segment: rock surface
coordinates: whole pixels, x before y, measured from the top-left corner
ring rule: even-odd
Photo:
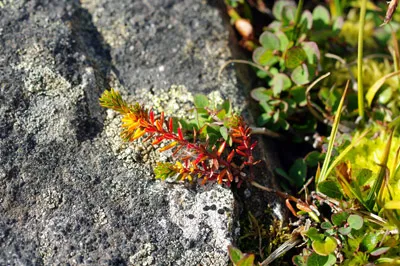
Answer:
[[[178,184],[168,184],[153,180],[151,166],[156,160],[166,160],[146,144],[125,144],[119,140],[119,118],[99,107],[98,98],[103,91],[111,87],[118,89],[126,96],[172,114],[186,114],[181,110],[190,105],[191,95],[199,92],[233,100],[236,106],[243,106],[245,101],[235,74],[232,70],[225,71],[221,82],[217,78],[218,68],[231,56],[228,45],[228,32],[217,8],[204,1],[143,0],[137,1],[82,0],[78,1],[15,0],[0,2],[0,265],[227,265],[229,260],[226,251],[227,245],[232,242],[237,221],[233,195],[229,189],[214,185],[191,189]]]

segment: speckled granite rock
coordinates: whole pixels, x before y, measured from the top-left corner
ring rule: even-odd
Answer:
[[[225,247],[233,240],[237,222],[234,198],[229,189],[214,185],[193,189],[152,180],[151,164],[157,160],[166,160],[146,144],[127,144],[120,141],[118,134],[119,121],[114,112],[107,112],[98,106],[98,98],[104,89],[115,87],[127,97],[175,114],[186,114],[181,110],[190,105],[191,95],[200,92],[234,100],[236,106],[243,106],[245,101],[235,74],[232,70],[225,71],[221,81],[216,80],[219,66],[231,56],[228,46],[228,32],[217,9],[207,2],[187,0],[182,1],[156,0],[131,1],[87,0],[78,1],[15,0],[0,2],[0,265],[225,265],[229,262]]]

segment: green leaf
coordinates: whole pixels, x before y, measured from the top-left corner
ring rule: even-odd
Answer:
[[[289,44],[289,40],[286,34],[281,31],[276,31],[275,34],[276,37],[278,37],[280,45],[279,49],[282,53],[283,52],[287,49],[288,49]]]
[[[339,233],[343,235],[349,235],[351,232],[352,228],[348,227],[340,227],[338,230]]]
[[[374,232],[370,232],[364,237],[360,244],[360,247],[361,251],[365,251],[370,252],[375,249],[376,246],[378,245],[379,241],[378,235]]]
[[[259,126],[263,126],[270,122],[272,118],[272,116],[268,113],[265,113],[261,114],[261,115],[257,117],[257,123]]]
[[[271,66],[279,61],[279,59],[278,57],[274,55],[274,51],[270,49],[267,49],[263,47],[259,47],[255,49],[253,53],[253,61],[258,64],[262,66]]]
[[[393,89],[391,87],[387,86],[385,87],[381,93],[379,93],[378,99],[379,103],[383,104],[387,104],[391,99],[393,94]]]
[[[232,108],[231,106],[231,102],[229,100],[225,100],[222,104],[218,106],[218,110],[219,109],[225,110],[226,115],[231,115]]]
[[[307,266],[331,266],[335,264],[336,262],[336,257],[332,254],[327,255],[329,256],[323,256],[316,254],[318,253],[313,253],[308,257],[307,262]]]
[[[194,97],[194,104],[196,108],[204,108],[208,106],[209,104],[208,98],[204,95],[200,94],[196,94]]]
[[[294,100],[298,106],[303,107],[307,105],[306,93],[306,89],[302,86],[295,86],[297,87],[293,87],[290,91],[291,96],[292,95]]]
[[[220,127],[220,131],[221,135],[222,136],[224,140],[228,140],[229,137],[228,130],[227,128],[223,126],[224,127]]]
[[[337,243],[335,238],[331,236],[327,236],[325,240],[322,241],[318,240],[313,241],[312,244],[313,250],[318,254],[323,256],[327,256],[335,250],[337,246]]]
[[[292,84],[290,79],[287,75],[279,73],[280,74],[276,74],[271,81],[272,87],[273,92],[274,96],[279,96],[282,91],[285,91],[290,88]]]
[[[307,56],[307,62],[310,64],[316,64],[319,62],[320,58],[320,52],[317,43],[313,42],[302,42],[302,47],[305,52]]]
[[[267,89],[263,87],[259,87],[252,90],[250,94],[253,99],[257,101],[269,101],[271,98],[271,94]]]
[[[378,80],[369,88],[365,97],[366,97],[368,104],[368,106],[371,106],[373,100],[376,94],[380,88],[386,81],[387,79],[391,78],[396,75],[400,74],[400,71],[396,71],[388,74],[382,77]]]
[[[348,217],[347,221],[349,225],[352,229],[358,230],[362,228],[364,222],[362,217],[360,216],[355,214],[352,214]]]
[[[296,85],[304,85],[310,82],[309,77],[310,79],[309,74],[307,66],[304,64],[302,64],[294,69],[291,75],[291,78]]]
[[[239,261],[237,262],[236,266],[252,266],[254,265],[254,261],[255,257],[254,254],[245,254],[243,258]]]
[[[310,30],[312,27],[313,20],[311,12],[307,10],[305,10],[302,14],[300,21],[300,22],[302,25],[304,24],[307,30]]]
[[[281,20],[283,19],[283,15],[284,7],[289,5],[293,6],[295,5],[294,2],[290,1],[276,1],[273,7],[272,11],[273,15],[277,20]]]
[[[324,155],[317,151],[313,151],[309,153],[304,158],[307,165],[311,167],[316,167],[320,161],[321,162],[324,158]],[[323,193],[325,194],[324,191]]]
[[[288,25],[292,22],[294,22],[295,15],[296,11],[297,8],[295,6],[291,6],[289,5],[284,7],[282,15],[282,19],[286,25]]]
[[[321,223],[321,228],[325,230],[327,230],[333,228],[333,225],[328,221],[324,222]]]
[[[280,48],[280,43],[279,39],[275,34],[268,31],[264,31],[259,38],[260,43],[264,48],[272,50],[279,50]]]
[[[239,249],[234,247],[230,245],[228,247],[228,251],[230,259],[231,259],[232,263],[236,264],[237,263],[242,259],[243,255],[243,254]]]
[[[372,256],[380,256],[388,251],[391,247],[381,247],[376,249],[369,254]]]
[[[324,6],[318,5],[320,6],[315,7],[312,14],[313,18],[313,26],[314,30],[318,30],[323,29],[328,27],[330,23],[330,15],[328,9],[327,10]]]
[[[293,181],[290,177],[284,170],[280,168],[276,168],[275,170],[277,174],[278,174],[283,177],[292,184],[293,184]]]
[[[301,65],[307,58],[306,51],[305,53],[304,49],[298,46],[294,46],[287,51],[285,57],[285,66],[288,68],[295,68]]]
[[[304,234],[307,236],[313,241],[323,241],[324,237],[324,235],[320,233],[319,233],[317,229],[313,227],[312,227]]]
[[[306,260],[304,256],[297,255],[293,257],[292,260],[293,264],[297,266],[306,266]]]
[[[307,175],[307,167],[305,161],[302,159],[297,159],[294,163],[290,168],[289,171],[289,175],[292,179],[297,187],[301,187],[304,183]]]
[[[337,226],[340,226],[346,222],[349,215],[347,212],[338,212],[340,213],[336,213],[331,216],[332,223]]]
[[[337,199],[341,199],[343,197],[340,189],[337,183],[337,182],[330,180],[326,180],[324,181],[319,183],[318,186],[318,190],[329,197]]]

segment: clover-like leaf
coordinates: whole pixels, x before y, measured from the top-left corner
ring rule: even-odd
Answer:
[[[284,9],[286,6],[293,6],[297,5],[292,1],[288,0],[282,0],[280,1],[276,1],[273,7],[272,12],[274,16],[277,20],[281,20],[283,19],[283,15]]]
[[[318,254],[314,252],[308,257],[306,266],[331,266],[335,264],[336,262],[336,256],[332,254],[330,254],[327,256],[323,256]]]
[[[317,64],[320,59],[320,52],[318,46],[315,42],[303,42],[302,45],[302,47],[305,52],[307,56],[307,60],[309,64]]]
[[[299,66],[307,59],[307,55],[303,48],[302,48],[298,46],[294,46],[287,51],[285,57],[285,66],[288,68],[295,68]]]
[[[269,101],[271,98],[271,94],[267,89],[263,87],[259,87],[252,90],[250,94],[253,99],[257,101]]]
[[[349,216],[350,215],[346,212],[340,212],[338,213],[332,214],[331,219],[333,224],[337,226],[340,226],[347,221],[347,219]]]
[[[258,64],[262,66],[270,66],[278,62],[279,60],[279,58],[278,57],[274,55],[274,50],[268,49],[264,47],[259,47],[253,51],[253,61]]]
[[[364,222],[362,217],[360,215],[352,214],[348,217],[347,221],[349,225],[352,229],[358,230],[362,228]]]
[[[291,75],[291,78],[296,85],[304,85],[310,82],[310,77],[307,65],[303,64],[294,69]]]
[[[319,6],[315,7],[312,13],[313,17],[313,28],[317,30],[326,28],[329,26],[331,18],[330,19],[330,15],[328,9],[321,5],[317,5]]]
[[[278,97],[280,93],[290,88],[292,84],[291,80],[290,79],[287,75],[280,73],[278,74],[276,74],[271,81],[273,94]]]
[[[278,37],[273,33],[268,31],[264,31],[259,38],[260,43],[264,48],[274,50],[279,50],[280,48],[280,41]]]
[[[324,240],[316,240],[312,242],[312,246],[314,251],[318,254],[323,256],[327,256],[335,250],[337,246],[337,243],[335,238],[331,236],[327,236]]]

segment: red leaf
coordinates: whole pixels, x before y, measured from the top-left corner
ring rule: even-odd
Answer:
[[[235,152],[233,149],[228,156],[227,158],[227,162],[230,163],[232,160],[235,153]]]
[[[173,131],[173,120],[171,116],[169,119],[169,132],[172,133]]]
[[[217,152],[217,155],[220,156],[221,156],[221,155],[223,152],[226,146],[226,141],[224,141],[220,146]]]
[[[249,156],[248,155],[241,151],[242,150],[236,149],[236,152],[241,155],[245,157]]]
[[[153,124],[154,124],[154,112],[151,110],[149,113],[150,122]]]
[[[183,140],[184,139],[183,136],[181,127],[182,126],[178,127],[178,132],[179,140]]]

